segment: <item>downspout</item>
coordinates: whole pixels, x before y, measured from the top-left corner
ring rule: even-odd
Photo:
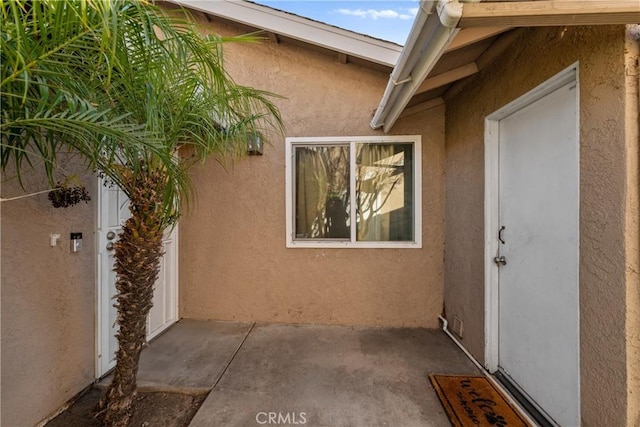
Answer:
[[[469,359],[477,368],[479,370],[486,376],[490,376],[489,372],[480,364],[477,360],[462,344],[448,329],[448,322],[446,318],[442,316],[438,316],[438,318],[442,324],[442,330],[459,348]]]
[[[419,86],[433,68],[451,41],[459,31],[456,27],[462,16],[463,7],[459,0],[440,0],[436,2],[421,0],[420,7],[406,44],[392,73],[382,98],[370,124],[374,130],[384,126],[384,131],[388,132]]]

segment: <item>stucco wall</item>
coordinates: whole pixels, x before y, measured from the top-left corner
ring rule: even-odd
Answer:
[[[625,130],[627,146],[627,203],[626,228],[625,233],[627,241],[626,253],[627,259],[627,325],[628,417],[628,425],[640,426],[640,193],[640,128],[639,112],[640,94],[640,24],[628,27],[626,43],[626,67],[625,71],[626,81],[625,117],[627,126]]]
[[[278,93],[286,98],[276,101],[286,124],[286,135],[271,135],[264,155],[243,160],[225,170],[213,160],[191,171],[197,192],[197,203],[180,223],[181,242],[180,257],[180,310],[183,317],[235,320],[359,325],[414,326],[436,327],[442,304],[443,272],[443,208],[444,126],[443,108],[437,108],[398,121],[394,134],[422,134],[423,249],[285,249],[285,136],[354,136],[381,135],[369,127],[372,110],[376,108],[389,76],[351,64],[341,64],[335,58],[290,45],[265,42],[255,45],[227,45],[226,67],[237,82]],[[224,34],[235,31],[214,22],[207,27]]]
[[[445,300],[448,317],[459,316],[465,324],[464,345],[481,361],[484,357],[484,236],[484,117],[538,85],[579,60],[580,104],[580,238],[581,396],[582,418],[584,426],[625,425],[627,420],[627,369],[625,335],[626,316],[625,245],[626,159],[625,118],[624,26],[583,28],[579,27],[527,29],[499,59],[472,79],[460,94],[447,101],[446,124],[446,165]]]
[[[95,228],[95,200],[67,209],[54,209],[47,198],[47,193],[19,200],[3,202],[1,208],[1,353],[2,411],[0,424],[4,426],[31,426],[42,420],[94,380],[94,363],[95,251],[93,235]],[[2,198],[24,194],[13,180],[5,181],[6,175],[2,183]],[[70,232],[83,232],[83,250],[78,253],[70,253]],[[27,188],[30,193],[48,188],[42,178],[28,175]],[[50,247],[49,238],[50,233],[60,234],[61,238],[57,247]],[[89,176],[82,179],[93,195],[93,179]]]

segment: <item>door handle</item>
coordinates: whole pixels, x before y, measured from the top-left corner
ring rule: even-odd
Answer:
[[[109,231],[106,236],[107,240],[112,240],[116,237],[116,233],[112,231]]]
[[[507,264],[505,256],[496,256],[495,258],[494,256],[494,261],[498,266],[503,265],[503,266]]]
[[[499,229],[498,236],[498,240],[503,244],[505,244],[505,242],[502,237],[502,233],[506,228],[507,227],[503,226]]]
[[[112,242],[108,242],[106,246],[106,249],[110,251],[111,249],[112,251],[114,247],[114,243]]]

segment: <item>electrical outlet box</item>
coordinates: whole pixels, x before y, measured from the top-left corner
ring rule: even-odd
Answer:
[[[59,234],[51,234],[49,235],[50,239],[50,246],[53,247],[57,246],[58,240],[60,239],[61,235]]]
[[[70,249],[72,253],[79,252],[82,248],[82,233],[70,233]]]
[[[463,323],[461,319],[456,316],[454,316],[452,328],[453,331],[459,338],[463,338]]]

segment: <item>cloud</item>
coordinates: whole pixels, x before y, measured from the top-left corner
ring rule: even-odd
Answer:
[[[414,8],[405,9],[414,17],[416,16],[419,9],[418,7],[416,7]]]
[[[410,13],[401,13],[391,9],[384,9],[380,10],[372,9],[339,9],[335,12],[345,15],[354,16],[362,18],[369,18],[375,20],[380,19],[391,19],[412,20],[417,12],[417,8],[406,9]]]

